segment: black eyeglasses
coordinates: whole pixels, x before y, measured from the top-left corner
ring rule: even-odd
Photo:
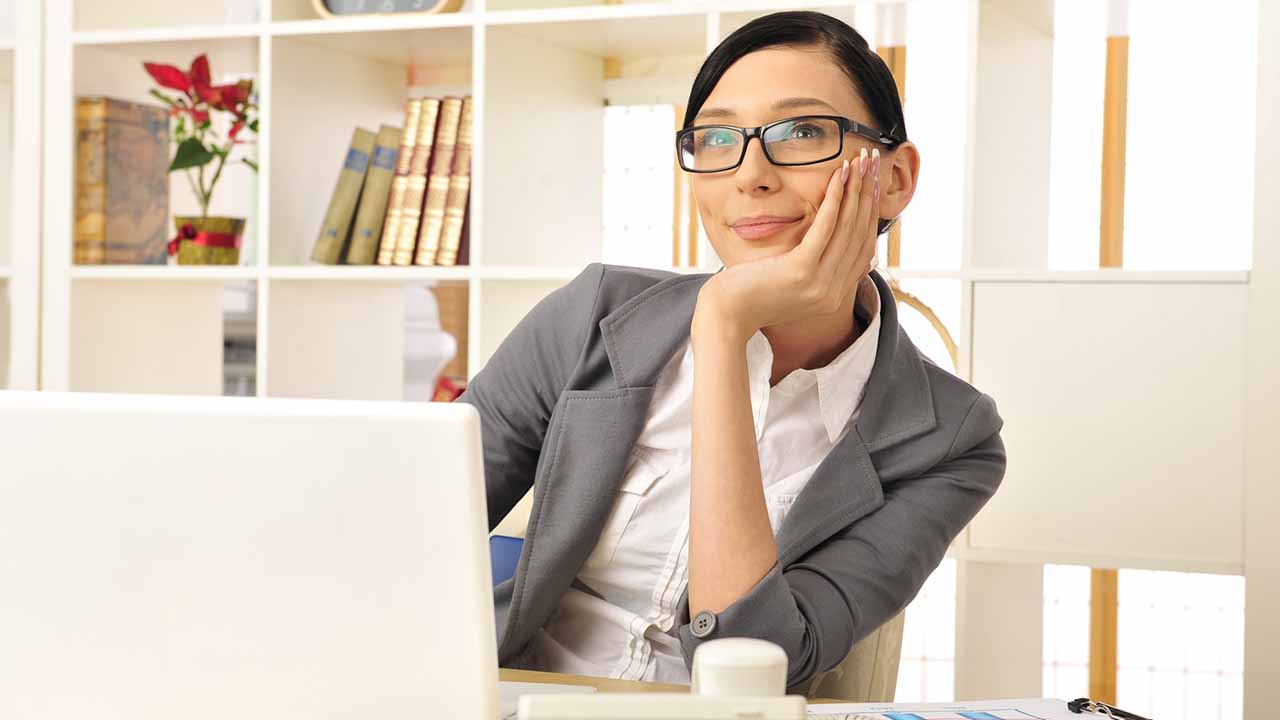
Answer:
[[[842,155],[845,133],[852,133],[891,148],[901,142],[890,132],[883,132],[843,116],[829,115],[808,115],[779,120],[765,125],[749,128],[727,125],[701,125],[679,130],[676,134],[677,155],[681,168],[688,172],[701,173],[719,172],[736,168],[744,158],[747,146],[752,137],[759,138],[766,158],[774,164],[785,166],[807,165],[826,161]]]

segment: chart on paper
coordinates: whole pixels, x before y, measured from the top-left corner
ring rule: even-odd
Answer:
[[[1072,714],[1062,700],[1037,698],[975,701],[944,703],[863,703],[841,704],[811,704],[807,706],[807,720],[1080,720],[1081,716]]]
[[[916,712],[851,712],[842,712],[834,715],[827,711],[822,714],[809,713],[809,720],[1042,720],[1040,715],[1032,715],[1014,708],[1006,708],[1006,710],[988,710],[980,712],[950,712],[943,710],[924,710]]]

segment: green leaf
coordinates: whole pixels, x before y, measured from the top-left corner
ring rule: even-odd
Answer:
[[[177,101],[154,88],[150,90],[150,94],[164,102],[171,107],[178,107]]]
[[[251,168],[254,172],[258,172],[259,168],[256,162],[248,158],[243,158],[243,162]]]
[[[170,171],[202,166],[212,161],[215,156],[197,140],[189,139],[182,142],[178,147],[170,167]]]
[[[258,121],[256,117],[247,125],[252,132],[257,133],[258,131]]]

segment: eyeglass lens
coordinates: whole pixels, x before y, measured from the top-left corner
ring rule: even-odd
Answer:
[[[822,161],[836,155],[840,149],[841,129],[837,122],[829,118],[801,117],[790,119],[770,127],[764,132],[763,141],[767,154],[775,163],[800,164]],[[728,169],[738,164],[743,152],[743,135],[735,128],[714,126],[697,130],[682,136],[680,150],[682,162],[687,169],[706,172]]]

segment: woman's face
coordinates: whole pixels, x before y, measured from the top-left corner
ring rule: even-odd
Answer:
[[[886,154],[884,146],[851,133],[845,133],[842,156],[824,162],[799,166],[780,166],[769,163],[757,138],[748,143],[745,157],[737,168],[715,173],[694,173],[691,181],[707,237],[726,267],[783,253],[798,245],[813,221],[833,172],[848,158],[855,173],[860,150],[881,149],[879,217],[895,217],[909,201],[911,188],[890,187],[895,175],[893,153]],[[725,124],[747,127],[763,125],[776,120],[808,114],[842,115],[872,127],[878,127],[847,77],[821,49],[778,47],[753,52],[737,60],[722,76],[691,124]],[[732,226],[743,219],[765,215],[795,220],[740,234]],[[909,168],[911,177],[909,185],[914,186],[914,168]]]

